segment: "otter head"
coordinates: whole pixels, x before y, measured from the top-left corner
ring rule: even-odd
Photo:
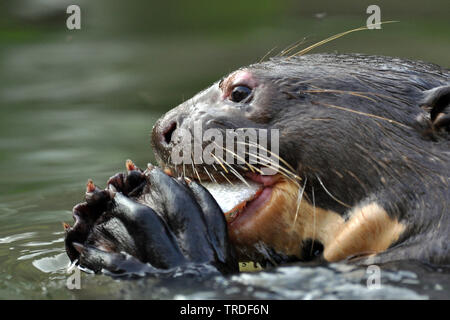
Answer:
[[[401,222],[406,200],[415,190],[404,185],[402,178],[407,175],[411,184],[424,181],[416,174],[428,155],[428,150],[419,150],[418,146],[424,132],[433,128],[433,123],[428,124],[430,111],[419,107],[423,91],[440,85],[438,78],[422,79],[420,87],[411,75],[412,69],[418,67],[394,59],[348,55],[309,55],[295,58],[276,58],[235,71],[169,112],[154,125],[152,136],[152,146],[160,165],[170,169],[174,174],[225,185],[244,180],[259,183],[261,187],[257,194],[243,205],[228,225],[230,237],[243,259],[285,261],[292,258],[306,260],[319,257],[329,261],[341,260],[350,256],[370,254],[380,252],[397,242],[406,228]],[[245,132],[253,128],[259,137],[265,135],[264,147],[252,148],[261,144],[261,140],[251,141],[249,133],[242,139],[231,139],[227,142],[228,133]],[[263,169],[271,169],[273,174]]]

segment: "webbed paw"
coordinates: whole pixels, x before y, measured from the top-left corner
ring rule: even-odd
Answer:
[[[169,176],[158,168],[151,165],[143,172],[130,161],[126,161],[127,172],[116,174],[108,180],[107,188],[102,190],[89,181],[86,188],[85,202],[77,205],[73,208],[74,226],[64,225],[66,236],[65,242],[68,255],[72,261],[77,260],[80,265],[96,272],[107,271],[114,274],[132,274],[136,275],[151,274],[170,274],[169,270],[195,264],[207,264],[213,266],[222,273],[238,272],[238,266],[233,247],[228,241],[227,225],[223,213],[208,191],[195,182]]]

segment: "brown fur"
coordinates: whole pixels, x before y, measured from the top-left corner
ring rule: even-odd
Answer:
[[[253,214],[252,218],[245,221],[241,224],[230,229],[230,238],[237,246],[239,250],[247,254],[255,249],[255,245],[262,243],[266,244],[278,252],[291,256],[301,257],[301,249],[300,244],[307,239],[321,242],[324,247],[324,259],[331,262],[342,260],[352,256],[378,253],[387,249],[392,243],[396,241],[404,230],[405,226],[395,220],[390,219],[385,210],[375,203],[352,209],[349,220],[345,221],[338,213],[312,205],[305,197],[299,201],[298,197],[299,186],[292,182],[283,179],[274,186],[271,197],[267,206]]]

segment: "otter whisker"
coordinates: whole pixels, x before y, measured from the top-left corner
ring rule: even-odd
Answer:
[[[218,183],[217,182],[209,172],[206,167],[207,166],[203,166],[204,171],[206,172],[211,181],[212,182]]]
[[[241,165],[239,165],[239,168],[244,171],[248,171],[250,169],[248,167]]]
[[[259,163],[259,164],[264,166],[268,168],[273,168],[277,169],[277,172],[295,183],[296,183],[295,179],[295,174],[282,167],[277,163],[274,162],[270,159],[258,154],[253,154],[247,151],[246,150],[246,154],[255,158]],[[256,167],[252,166],[259,174],[263,174],[262,170],[261,170]],[[294,178],[291,177],[291,175],[294,175]],[[281,172],[284,170],[286,172]]]
[[[310,257],[312,254],[312,253],[314,245],[316,229],[316,212],[315,201],[314,188],[315,187],[311,186],[312,190],[312,194],[313,212],[313,230],[311,246],[310,253]]]
[[[306,37],[304,37],[304,38],[295,42],[291,45],[290,45],[281,51],[278,55],[280,57],[282,57],[286,55],[293,50],[302,44],[306,41]]]
[[[323,188],[328,195],[334,200],[340,204],[348,208],[351,208],[351,206],[341,201],[331,194],[326,188],[321,180],[317,174],[316,173],[316,177]]]
[[[230,165],[226,162],[224,162],[229,168],[232,173],[240,180],[249,187],[250,187],[250,186],[246,180],[246,179],[243,178],[241,174],[240,174]]]
[[[304,90],[300,92],[305,93],[338,93],[347,94],[363,98],[367,99],[373,102],[376,102],[376,100],[366,96],[359,92],[346,91],[338,90],[320,89],[316,89],[318,90]]]
[[[217,157],[212,153],[210,154],[219,162],[227,173],[229,173],[228,172],[223,164],[227,165],[232,173],[240,180],[249,187],[250,187],[246,180],[229,164],[225,161],[220,161],[218,157]],[[220,147],[226,151],[230,151],[229,150],[225,148],[220,146],[214,141],[215,144]]]
[[[228,148],[221,146],[220,146],[215,142],[214,142],[217,146],[222,148],[224,151],[229,153],[235,157],[238,157],[238,159],[244,162],[249,167],[252,172],[254,172],[257,168],[248,163],[246,160],[235,153],[234,152],[234,151],[228,149]],[[261,172],[260,170],[259,172]]]
[[[312,118],[309,120],[314,121],[331,121],[334,119],[328,118]]]
[[[334,108],[340,110],[354,113],[381,120],[407,128],[411,129],[412,128],[408,126],[394,120],[379,116],[372,114],[354,110],[347,108],[330,104],[313,101],[312,100],[311,104],[322,105],[327,107]]]
[[[356,180],[363,189],[366,195],[367,193],[368,195],[368,191],[366,187],[362,182],[354,173],[349,170],[346,169],[345,171],[352,177]]]
[[[191,163],[193,171],[196,175],[198,179],[198,180],[201,184],[202,181],[199,174],[197,169],[196,168],[194,164],[193,155],[191,151],[191,158],[192,162]]]
[[[298,189],[297,203],[296,214],[295,212],[294,220],[292,226],[292,228],[294,228],[296,223],[300,207],[302,199],[303,199],[303,195],[305,190],[307,181],[307,177],[305,177],[305,181],[303,187]]]
[[[221,165],[221,166],[227,174],[229,173],[225,166],[224,166],[222,161],[216,156],[212,153],[209,154]]]
[[[234,184],[222,173],[224,172],[219,171],[213,162],[212,164],[211,164],[215,171],[216,172],[220,173],[227,181],[229,183],[232,185]],[[214,176],[214,174],[211,175]]]
[[[253,172],[257,171],[260,174],[264,174],[261,170],[247,162],[246,160],[227,148],[222,147],[223,149],[242,161],[244,161],[249,168]],[[263,159],[265,158],[260,157],[260,161],[262,159],[270,163],[270,166],[269,164],[259,163],[265,166],[270,168],[275,166],[279,169],[284,169],[288,174],[296,176],[291,172],[290,172],[282,167],[281,167],[276,163],[274,163],[271,159],[267,158]],[[281,172],[279,173],[281,174],[295,183],[296,183],[296,181],[287,175]],[[250,156],[255,157],[257,161],[258,160],[258,156],[248,152],[245,152]],[[242,168],[242,166],[239,167]]]
[[[274,47],[267,52],[258,62],[259,63],[263,62],[277,47],[276,45],[275,47]]]
[[[252,172],[256,172],[254,171],[256,168],[246,161],[245,161],[246,160],[235,153],[235,152],[230,150],[230,149],[223,147],[220,146],[216,143],[217,146],[220,147],[226,152],[230,153],[232,156],[237,157],[238,157],[239,160],[244,161],[246,165],[249,167]]]
[[[278,155],[276,154],[264,147],[259,144],[255,144],[247,143],[248,145],[255,146],[262,149],[263,150],[269,153],[275,157],[289,168],[293,172],[295,172],[295,169],[286,161]],[[240,141],[237,141],[237,143],[240,143]]]
[[[297,180],[302,180],[300,179],[295,180],[297,176],[284,168],[273,162],[271,164],[270,160],[259,155],[258,156],[252,155],[258,158],[256,159],[259,160],[259,164],[264,166],[270,169],[274,169],[273,168],[277,169],[277,172],[289,180],[298,185]],[[265,163],[260,160],[266,161],[266,163]],[[262,171],[260,171],[261,173],[262,175]],[[286,173],[284,172],[282,171],[286,171]]]
[[[200,183],[202,183],[202,181],[198,172],[198,170],[196,170],[195,166],[193,166],[194,172],[196,175]]]
[[[273,168],[275,167],[279,173],[285,176],[291,180],[295,182],[295,179],[300,180],[301,180],[301,178],[293,172],[285,168],[278,163],[275,162],[271,159],[259,154],[254,154],[247,151],[245,152],[250,156],[255,158],[255,160],[259,161],[261,165],[263,165],[269,168]],[[261,169],[257,171],[261,174]],[[244,144],[249,145],[249,142]],[[278,159],[282,160],[279,156]],[[279,172],[280,170],[285,172]],[[264,162],[260,161],[263,160]],[[284,159],[283,162],[285,162]],[[258,146],[260,145],[255,145]]]
[[[263,158],[262,156],[253,154],[246,151],[246,152],[249,156],[253,156],[256,160],[264,160],[270,164],[263,163],[259,163],[264,166],[270,168],[277,167],[277,169],[283,169],[288,173],[278,172],[288,179],[297,184],[297,182],[292,178],[288,175],[293,175],[295,179],[296,175],[295,174],[282,167],[277,163],[273,162],[271,159],[267,158]],[[245,162],[252,172],[256,171],[260,174],[264,174],[261,170],[254,166],[249,163],[243,158],[232,151],[226,148],[221,147],[227,152],[228,152],[234,156],[234,157],[239,159]],[[239,167],[242,168],[242,166]]]
[[[329,89],[320,88],[314,85],[310,85],[317,90],[304,90],[300,92],[313,93],[322,93],[322,92],[326,93],[328,92],[333,93],[337,93],[348,94],[362,97],[370,100],[375,101],[369,97],[368,97],[364,95],[369,95],[387,99],[389,100],[396,99],[394,100],[399,100],[397,98],[374,92],[364,91],[349,91],[345,90]]]
[[[351,33],[364,30],[369,30],[368,26],[363,26],[358,28],[350,30],[334,35],[316,43],[292,55],[287,57],[287,59],[288,59],[295,56],[299,56],[303,55],[312,50],[324,44],[334,40]],[[378,25],[399,22],[397,21],[386,21],[382,22],[375,23],[372,25]]]
[[[223,172],[219,172],[228,182],[230,185],[234,185],[226,176]]]
[[[270,163],[270,159],[265,159],[260,156],[259,157],[260,165],[264,166],[270,169],[277,169],[277,173],[283,176],[295,184],[298,185],[298,181],[301,181],[301,179],[297,178],[296,175],[288,171],[284,168],[275,163]]]
[[[175,176],[178,177],[180,176],[178,170],[179,169],[176,167],[179,167],[175,165],[174,168],[175,172]]]

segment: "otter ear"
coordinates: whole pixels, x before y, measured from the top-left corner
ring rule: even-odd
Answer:
[[[423,97],[420,103],[421,108],[426,111],[428,124],[431,124],[431,129],[435,135],[443,131],[450,132],[450,84],[445,86],[440,86],[423,92]]]

